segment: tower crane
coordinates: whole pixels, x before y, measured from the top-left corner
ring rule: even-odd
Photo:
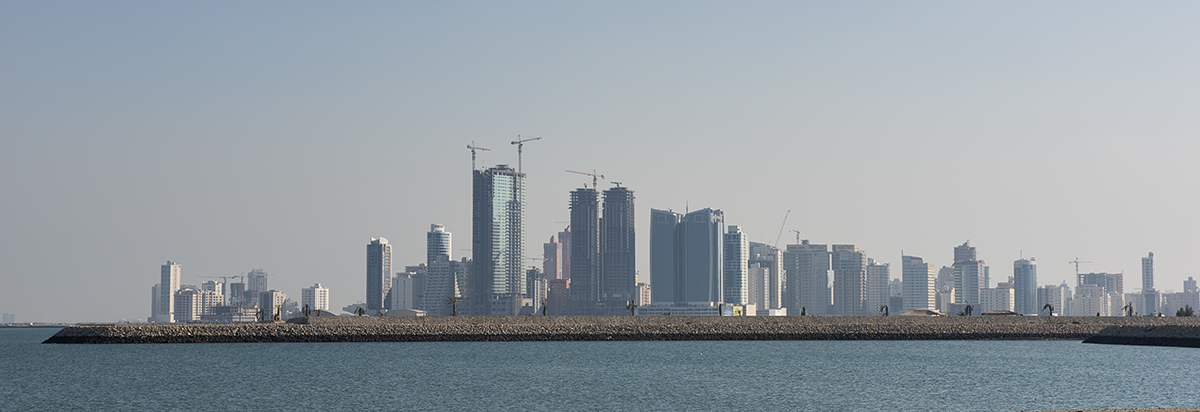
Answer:
[[[522,139],[520,135],[518,135],[518,140],[512,141],[511,144],[518,146],[518,173],[522,172],[522,152],[524,142],[534,141],[542,139],[542,137],[538,137],[528,138]]]
[[[797,238],[796,244],[800,244],[801,243],[800,239],[801,233],[799,230],[794,230],[790,230],[796,234],[796,240]]]
[[[789,210],[785,213],[785,217],[777,235],[777,238],[773,246],[773,247],[777,249],[778,243],[783,231],[786,224],[787,219],[790,214],[790,210]]]
[[[598,191],[598,178],[605,178],[604,175],[596,174],[594,169],[592,173],[581,172],[570,170],[566,170],[566,172],[574,173],[584,175],[593,176],[593,189]]]
[[[471,150],[472,158],[472,169],[475,170],[476,168],[476,150],[487,151],[491,149],[480,147],[475,146],[474,141],[466,147]]]
[[[1079,264],[1084,263],[1094,263],[1090,261],[1079,261],[1077,256],[1074,261],[1069,262],[1067,262],[1075,265],[1075,273],[1078,279],[1079,271]]]

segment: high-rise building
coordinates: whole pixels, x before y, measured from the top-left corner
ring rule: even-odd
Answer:
[[[835,314],[846,315],[867,315],[871,312],[867,305],[867,296],[866,273],[867,259],[864,252],[855,245],[832,245],[831,265],[834,273],[833,301]]]
[[[321,311],[329,311],[329,289],[324,287],[319,283],[318,283],[311,287],[302,289],[302,305],[309,308],[312,312]]]
[[[220,305],[221,297],[214,291],[210,290],[188,289],[182,289],[177,291],[174,297],[175,301],[175,306],[174,313],[176,322],[192,322],[204,320],[209,320],[215,313],[215,308]]]
[[[160,284],[156,284],[152,286],[151,303],[151,310],[150,315],[147,319],[147,323],[152,323],[156,322],[159,318],[160,307],[159,302],[161,297],[161,293],[159,292]]]
[[[563,279],[570,279],[571,275],[571,258],[570,253],[572,245],[571,238],[572,240],[571,227],[568,225],[563,231],[558,233],[558,241],[561,245],[562,253],[561,260],[558,266],[559,266],[561,272],[558,278]]]
[[[367,310],[371,312],[384,311],[391,308],[390,296],[392,276],[391,267],[392,249],[386,238],[372,238],[367,246],[366,299]]]
[[[902,259],[902,271],[903,305],[901,313],[917,309],[936,309],[936,297],[934,264],[925,262],[920,257],[904,255]]]
[[[1037,288],[1037,304],[1039,316],[1050,316],[1051,312],[1046,306],[1048,303],[1053,309],[1055,314],[1062,315],[1070,312],[1064,312],[1066,309],[1064,298],[1064,293],[1062,287],[1058,285],[1047,285]]]
[[[543,271],[548,279],[560,279],[563,274],[562,270],[563,254],[564,256],[563,244],[556,241],[556,237],[552,235],[547,243],[543,243]]]
[[[864,315],[873,313],[889,303],[890,289],[889,285],[890,271],[890,263],[876,263],[874,259],[868,258],[865,274],[866,287],[864,309]],[[888,311],[899,308],[889,306]]]
[[[1038,314],[1041,308],[1037,304],[1037,270],[1036,261],[1032,258],[1028,259],[1022,259],[1014,261],[1014,282],[1013,286],[1015,312],[1026,315],[1033,315]]]
[[[603,216],[600,223],[600,249],[602,278],[600,287],[604,314],[613,315],[624,314],[627,303],[636,300],[637,286],[635,220],[635,199],[634,192],[624,187],[617,186],[603,191]]]
[[[1187,280],[1184,281],[1184,292],[1193,292],[1199,290],[1197,287],[1197,282],[1193,279],[1190,275]]]
[[[598,193],[594,188],[580,188],[570,192],[570,217],[572,236],[571,262],[572,266],[571,299],[571,313],[577,315],[599,315],[603,279],[601,273],[600,246],[600,217]]]
[[[1142,266],[1142,291],[1149,291],[1154,290],[1154,254],[1150,252],[1147,257],[1141,258]]]
[[[969,240],[962,245],[954,248],[955,261],[953,265],[955,282],[954,287],[954,303],[965,304],[977,304],[981,303],[980,291],[988,286],[987,269],[984,262],[977,258],[976,248],[969,245]]]
[[[473,181],[473,215],[472,258],[474,275],[468,287],[472,289],[469,293],[470,314],[481,315],[515,315],[526,288],[524,271],[526,222],[525,209],[525,175],[504,164],[485,170],[475,170]]]
[[[789,316],[812,315],[822,315],[827,314],[830,306],[830,290],[828,286],[831,253],[826,245],[810,244],[808,240],[803,240],[801,244],[788,245],[782,255],[783,262],[782,267],[786,278],[783,302]]]
[[[409,309],[418,309],[418,303],[417,296],[421,289],[417,284],[421,282],[423,276],[419,275],[415,272],[397,272],[391,283],[391,290],[389,294],[390,303],[386,308],[390,310]]]
[[[1105,293],[1124,293],[1123,282],[1123,273],[1083,273],[1077,275],[1077,286],[1090,285],[1095,285],[1100,286]]]
[[[417,309],[426,311],[427,316],[448,316],[452,314],[452,308],[449,302],[462,296],[464,287],[467,281],[471,266],[471,260],[465,257],[458,261],[448,260],[446,256],[439,256],[439,260],[427,267],[424,286],[418,296]]]
[[[774,246],[750,241],[749,246],[750,256],[748,262],[751,273],[751,281],[752,285],[751,302],[761,309],[779,309],[783,307],[783,279],[781,267],[782,261],[782,252]]]
[[[247,283],[246,287],[248,292],[257,293],[268,291],[268,275],[263,269],[253,269],[247,273],[246,281]]]
[[[443,256],[446,260],[451,260],[451,233],[446,231],[443,225],[439,224],[431,224],[431,229],[427,234],[427,256],[426,265],[431,266]]]
[[[568,311],[570,299],[570,279],[554,279],[548,280],[547,307],[547,315],[555,316],[562,315],[566,315]]]
[[[279,316],[279,320],[285,320],[284,304],[287,298],[285,293],[275,290],[270,290],[259,293],[259,299],[258,306],[262,314],[260,320],[273,320],[275,316]]]
[[[1081,284],[1076,289],[1072,304],[1072,316],[1109,316],[1110,302],[1110,294],[1105,291],[1104,287],[1096,284]]]
[[[724,293],[723,302],[730,305],[741,306],[751,303],[749,298],[750,278],[748,265],[749,253],[749,247],[747,237],[737,225],[730,225],[724,236]]]
[[[723,239],[724,219],[722,210],[707,208],[681,216],[675,212],[651,209],[651,280],[654,305],[667,305],[686,306],[690,304],[705,305],[721,302],[723,297]]]
[[[650,261],[650,278],[652,287],[652,301],[661,304],[673,303],[677,300],[675,288],[677,271],[676,266],[679,259],[676,253],[676,230],[682,217],[679,213],[667,210],[651,209],[650,214],[650,243],[649,247]]]
[[[0,321],[0,323],[11,324],[16,323],[16,316],[15,314],[3,313],[2,321]]]
[[[981,290],[980,303],[977,305],[979,313],[995,311],[1013,311],[1015,303],[1013,288],[1003,287],[991,288]]]
[[[170,323],[175,322],[174,315],[175,304],[174,303],[175,294],[180,288],[181,266],[171,261],[167,261],[167,263],[161,267],[161,280],[159,288],[158,311],[156,314],[156,322],[161,323]]]
[[[651,291],[651,286],[646,283],[637,283],[637,293],[636,297],[635,304],[639,306],[646,306],[652,304]]]
[[[547,303],[548,295],[548,280],[543,272],[538,267],[530,267],[526,272],[526,290],[524,294],[529,301],[529,313],[535,313],[539,314],[543,304]]]

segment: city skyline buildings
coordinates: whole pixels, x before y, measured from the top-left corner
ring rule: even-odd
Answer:
[[[1187,275],[1185,252],[1197,247],[1186,235],[1196,221],[1179,206],[1191,203],[1192,194],[1172,188],[1166,176],[1194,176],[1182,154],[1192,153],[1194,126],[1178,109],[1190,105],[1188,76],[1193,29],[1179,20],[1194,6],[1084,8],[991,6],[917,7],[926,13],[894,13],[899,5],[883,5],[877,20],[845,19],[862,10],[851,5],[757,4],[735,19],[713,20],[714,5],[699,5],[685,17],[655,23],[654,15],[574,14],[572,6],[499,18],[477,11],[455,11],[475,17],[433,25],[448,7],[401,7],[416,25],[345,24],[362,11],[334,10],[326,39],[363,48],[312,48],[315,59],[265,59],[253,65],[228,65],[261,49],[294,54],[312,46],[301,36],[258,36],[269,28],[244,19],[213,26],[213,15],[165,5],[153,20],[142,10],[112,14],[124,24],[89,28],[85,19],[42,4],[10,8],[14,46],[8,99],[22,104],[6,114],[5,174],[4,275],[13,281],[0,300],[20,307],[23,319],[117,320],[132,314],[144,317],[144,304],[101,303],[83,293],[116,297],[165,258],[188,263],[188,276],[235,275],[252,266],[273,268],[272,286],[290,291],[336,275],[329,285],[343,304],[361,299],[361,240],[381,233],[393,242],[395,261],[419,263],[428,222],[441,222],[466,233],[470,211],[460,172],[472,161],[462,147],[470,139],[493,149],[480,157],[484,162],[517,164],[515,148],[502,149],[517,132],[558,137],[524,147],[538,187],[530,197],[531,233],[547,235],[562,226],[562,192],[571,187],[561,169],[603,164],[605,173],[638,183],[639,202],[682,211],[687,203],[721,205],[755,241],[772,244],[786,208],[826,219],[786,224],[823,243],[854,243],[894,264],[899,250],[948,266],[948,245],[970,237],[992,262],[1017,259],[1021,248],[1039,257],[1039,276],[1056,282],[1072,279],[1072,258],[1097,262],[1084,271],[1138,273],[1139,258],[1155,250],[1158,289],[1176,288]],[[34,246],[52,238],[104,239],[68,259],[101,280],[66,290],[34,275],[48,258]],[[797,162],[823,171],[852,161],[865,165],[847,172],[888,207],[868,206],[862,191],[807,178],[785,191],[761,184],[790,174]],[[926,201],[929,191],[969,188],[989,200],[968,210]],[[302,8],[276,11],[273,33],[308,32]],[[111,68],[120,61],[182,74],[145,88],[146,78]],[[753,162],[748,171],[693,168],[678,159]],[[200,46],[187,51],[127,48],[151,37]],[[87,210],[68,207],[76,197],[102,189],[114,193]],[[403,218],[368,220],[370,204],[402,206]],[[432,28],[462,33],[419,46],[405,41]],[[600,45],[587,52],[554,41],[581,34]],[[736,199],[700,189],[745,186],[754,195]],[[302,100],[281,92],[288,78],[305,78]],[[458,45],[513,54],[467,53],[459,60],[445,58]],[[547,16],[580,19],[551,31],[543,26]],[[159,244],[150,240],[167,227],[184,236]],[[87,302],[93,314],[70,313],[68,302]],[[163,106],[167,91],[197,97]],[[714,41],[713,21],[727,26],[725,41]],[[72,88],[43,75],[60,69]],[[700,55],[719,56],[714,65],[694,65]],[[60,50],[54,63],[41,57],[39,50]],[[433,194],[437,202],[412,202],[414,194]],[[1129,31],[1112,31],[1110,21],[1128,21]],[[588,27],[629,27],[634,30],[582,31]],[[667,169],[693,178],[658,178]],[[403,74],[383,73],[369,67],[393,67]],[[495,83],[497,70],[515,81]],[[799,17],[812,24],[779,25]],[[1020,33],[1003,33],[1005,27],[1028,27]],[[810,193],[821,193],[825,201],[809,202]],[[228,35],[248,42],[222,44]],[[994,47],[955,47],[960,42]],[[98,3],[91,10],[116,11]],[[328,61],[354,62],[328,68]]]

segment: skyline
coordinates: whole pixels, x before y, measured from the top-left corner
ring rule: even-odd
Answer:
[[[772,245],[789,210],[779,247],[795,242],[793,228],[816,244],[854,244],[898,275],[903,253],[940,267],[953,265],[952,248],[969,239],[998,280],[1008,278],[1009,261],[1036,257],[1040,285],[1074,281],[1073,259],[1092,261],[1080,270],[1140,276],[1140,258],[1154,251],[1158,290],[1182,290],[1200,219],[1188,207],[1198,199],[1188,180],[1200,172],[1188,155],[1196,150],[1200,29],[1188,20],[1200,6],[1192,4],[1030,3],[1004,4],[489,4],[485,3],[320,5],[211,3],[141,5],[4,3],[0,13],[0,53],[13,57],[0,73],[0,280],[0,310],[24,321],[109,321],[146,318],[146,295],[166,260],[182,264],[182,283],[198,284],[201,276],[231,276],[259,267],[272,274],[271,287],[293,296],[317,282],[328,288],[335,309],[365,298],[363,243],[382,236],[393,244],[393,268],[424,262],[427,227],[438,223],[468,246],[471,221],[470,141],[492,150],[479,153],[479,168],[517,164],[516,135],[545,137],[524,145],[522,167],[528,178],[528,256],[541,256],[541,243],[567,226],[569,192],[592,180],[563,170],[593,170],[637,192],[637,267],[641,282],[649,282],[649,209],[719,209],[753,241]]]

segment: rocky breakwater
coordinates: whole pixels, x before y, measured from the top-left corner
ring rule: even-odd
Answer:
[[[1107,327],[1095,335],[1085,339],[1084,343],[1136,345],[1188,347],[1200,347],[1200,325],[1188,324],[1165,324],[1163,325],[1123,325]]]
[[[443,341],[604,341],[685,340],[1084,340],[1111,326],[1156,327],[1174,325],[1200,328],[1200,318],[1092,317],[875,317],[832,316],[786,317],[688,317],[684,316],[622,317],[317,317],[293,319],[287,323],[150,325],[140,324],[111,324],[68,326],[45,343],[213,343],[236,342],[420,342]]]

